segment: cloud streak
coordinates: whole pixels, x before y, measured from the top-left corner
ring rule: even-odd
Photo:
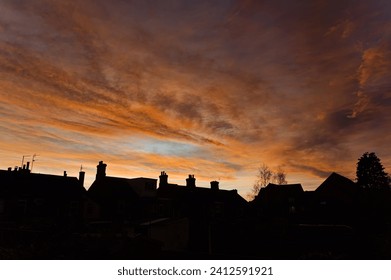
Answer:
[[[327,172],[337,171],[353,178],[356,160],[363,152],[375,150],[385,162],[386,167],[391,165],[391,155],[387,146],[391,137],[383,132],[390,129],[390,45],[391,25],[390,4],[385,1],[276,1],[272,3],[268,1],[169,1],[151,3],[147,1],[45,1],[13,1],[1,0],[0,5],[0,105],[1,126],[0,144],[4,162],[13,162],[20,153],[36,151],[45,156],[54,168],[60,168],[64,161],[77,165],[84,158],[92,173],[98,160],[112,161],[113,173],[124,176],[128,169],[147,176],[156,176],[160,170],[171,168],[174,177],[187,172],[196,173],[205,180],[223,178],[244,190],[250,187],[257,166],[261,161],[273,166],[283,165],[294,178],[321,181]]]

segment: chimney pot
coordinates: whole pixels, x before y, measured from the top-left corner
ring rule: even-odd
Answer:
[[[194,175],[192,174],[187,175],[189,176],[186,180],[186,186],[188,187],[195,188],[196,186],[195,180],[196,182],[196,180]]]
[[[159,187],[166,186],[168,185],[168,176],[165,171],[162,171],[160,176],[159,177]]]

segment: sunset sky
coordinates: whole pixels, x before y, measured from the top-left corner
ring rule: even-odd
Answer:
[[[107,174],[111,176],[157,178],[163,169],[168,173],[170,182],[184,184],[188,174],[195,174],[198,186],[208,186],[210,180],[219,180],[222,189],[236,188],[244,196],[254,182],[257,168],[262,162],[273,168],[280,166],[286,171],[289,183],[302,183],[306,190],[315,189],[333,170],[354,180],[357,160],[364,152],[376,152],[387,171],[391,171],[391,0],[326,0],[223,1],[31,0],[0,0],[0,169],[21,164],[22,156],[37,154],[33,172],[59,174],[66,170],[70,176],[77,176],[81,164],[86,172],[88,188],[94,178],[97,163],[101,160],[108,164]]]

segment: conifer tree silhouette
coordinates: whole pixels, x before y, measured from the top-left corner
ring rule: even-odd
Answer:
[[[365,189],[369,189],[374,190],[374,189],[383,190],[388,190],[390,186],[390,179],[389,175],[385,172],[380,160],[373,151],[372,153],[365,152],[358,160],[356,174],[357,184],[361,187]]]

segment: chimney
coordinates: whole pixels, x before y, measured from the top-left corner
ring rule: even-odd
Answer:
[[[64,172],[63,176],[66,177],[67,177],[67,171],[64,171]]]
[[[79,174],[79,183],[83,188],[84,186],[85,173],[84,171],[80,171]]]
[[[162,171],[160,176],[159,177],[159,187],[166,186],[168,185],[168,176],[165,171]]]
[[[104,164],[101,160],[97,166],[96,180],[99,180],[105,178],[106,174],[106,170],[107,164]]]
[[[188,187],[195,188],[196,186],[195,182],[196,180],[194,176],[194,175],[189,174],[188,176],[189,176],[186,180],[186,186]]]
[[[12,167],[8,167],[8,170],[9,172],[12,171]]]
[[[27,162],[26,169],[29,170],[30,166],[30,162]]]
[[[219,190],[219,182],[217,181],[211,181],[210,184],[212,190]]]

